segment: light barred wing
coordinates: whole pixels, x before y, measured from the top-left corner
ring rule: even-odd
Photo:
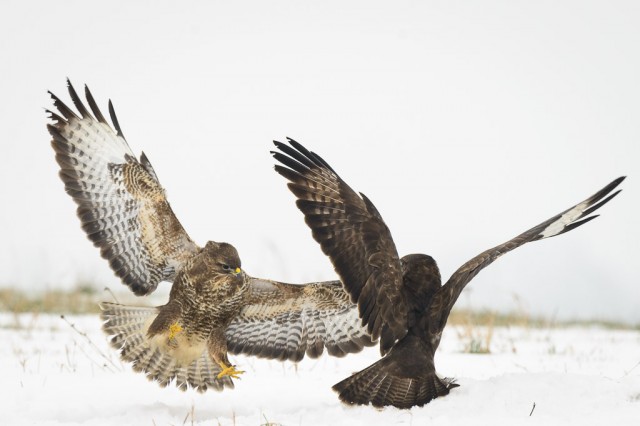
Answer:
[[[60,169],[59,175],[65,185],[65,189],[78,205],[77,212],[83,229],[94,245],[100,249],[102,257],[108,260],[113,271],[137,296],[153,292],[160,281],[172,281],[176,273],[184,263],[198,248],[179,223],[166,199],[165,194],[150,163],[144,154],[137,161],[123,136],[110,101],[109,110],[115,131],[109,125],[97,106],[89,90],[85,87],[86,98],[93,115],[87,109],[68,80],[68,87],[71,98],[81,116],[78,116],[58,98],[51,93],[57,113],[48,111],[54,123],[46,126],[53,137],[52,143]]]
[[[299,285],[287,284],[263,279],[251,278],[249,295],[240,313],[230,324],[225,332],[229,352],[236,354],[244,354],[273,359],[299,361],[304,357],[305,353],[312,358],[320,357],[325,347],[330,355],[339,357],[361,351],[364,346],[371,346],[375,344],[362,325],[356,307],[350,300],[339,281]]]
[[[291,146],[274,141],[275,146],[282,152],[272,152],[274,158],[283,164],[274,166],[276,171],[291,182],[287,185],[298,199],[296,204],[305,216],[305,221],[311,229],[314,239],[320,244],[323,251],[330,259],[343,284],[353,301],[357,302],[362,323],[367,325],[369,333],[375,338],[381,337],[381,353],[386,353],[396,341],[404,336],[408,330],[407,319],[407,308],[401,288],[402,280],[401,264],[390,232],[376,208],[363,194],[357,195],[320,156],[306,149],[294,140],[287,138]]]
[[[438,290],[428,310],[430,333],[437,334],[444,328],[451,310],[465,286],[483,269],[504,254],[527,243],[562,234],[572,230],[599,216],[588,216],[605,204],[618,194],[621,190],[611,193],[626,177],[621,177],[616,179],[595,194],[584,201],[547,220],[504,243],[483,252],[461,266],[451,277],[445,285]]]

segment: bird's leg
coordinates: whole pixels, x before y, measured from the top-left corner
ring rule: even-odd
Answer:
[[[216,377],[220,379],[227,376],[238,380],[240,374],[244,373],[244,371],[236,370],[235,366],[230,363],[227,356],[227,348],[226,337],[221,329],[217,328],[212,331],[209,337],[208,346],[209,353],[215,362],[220,366],[221,370]]]
[[[162,347],[167,347],[171,349],[177,348],[178,344],[177,335],[184,333],[181,321],[181,307],[179,303],[173,300],[166,305],[160,307],[160,312],[149,326],[147,333],[147,337],[154,340]]]

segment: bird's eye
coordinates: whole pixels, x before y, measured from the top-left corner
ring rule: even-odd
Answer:
[[[227,264],[222,264],[222,266],[223,270],[227,271],[231,270],[231,267]]]

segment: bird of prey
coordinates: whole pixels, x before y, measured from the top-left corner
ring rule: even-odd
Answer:
[[[242,270],[238,252],[229,244],[209,241],[204,247],[198,246],[188,235],[172,211],[156,173],[144,153],[137,159],[125,139],[111,103],[108,107],[113,129],[98,108],[89,90],[84,87],[89,110],[67,80],[69,93],[79,115],[50,92],[56,112],[48,111],[52,122],[48,126],[65,190],[76,203],[82,228],[118,277],[137,295],[146,295],[154,291],[161,281],[172,282],[169,303],[158,307],[134,307],[111,303],[101,303],[104,330],[123,360],[133,363],[134,369],[165,386],[173,382],[181,389],[192,387],[200,391],[230,387],[240,372],[229,361],[226,353],[251,355],[273,359],[299,361],[306,354],[311,357],[321,356],[325,348],[330,355],[341,356],[375,344],[360,323],[357,310],[339,281],[296,285],[251,277]]]
[[[280,164],[275,166],[276,171],[289,181],[288,186],[297,198],[297,206],[303,213],[314,238],[331,261],[345,288],[358,306],[362,322],[374,338],[380,338],[381,360],[333,386],[342,401],[351,404],[370,404],[379,407],[391,405],[400,408],[424,405],[436,397],[447,395],[451,389],[458,386],[452,379],[438,377],[435,369],[434,356],[451,310],[465,286],[483,269],[502,255],[526,243],[565,233],[597,217],[589,215],[613,198],[619,191],[611,193],[625,177],[618,178],[584,201],[528,230],[504,243],[483,252],[465,263],[442,286],[439,269],[434,259],[426,254],[411,254],[400,258],[389,230],[375,206],[364,194],[357,195],[320,156],[306,149],[294,140],[288,139],[290,145],[274,142],[279,152],[271,152]]]

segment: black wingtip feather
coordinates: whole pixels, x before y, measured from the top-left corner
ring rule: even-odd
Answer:
[[[125,138],[122,131],[120,126],[111,100],[109,100],[108,105],[109,114],[111,118],[111,120],[116,130],[118,136]]]
[[[49,110],[46,110],[46,111],[49,115],[49,120],[50,118],[53,122],[54,120],[55,125],[59,125],[63,123],[66,123],[66,120],[64,118],[57,114]]]
[[[303,164],[290,157],[278,152],[274,152],[273,157],[279,162],[293,170],[303,175],[310,169]]]
[[[319,155],[314,152],[307,149],[301,144],[293,139],[287,136],[286,140],[290,143],[293,148],[298,151],[294,154],[290,154],[291,148],[279,142],[275,141],[274,142],[278,148],[290,155],[297,157],[301,155],[305,157],[305,161],[299,160],[306,164],[309,161],[315,165],[321,168],[325,168],[337,174],[329,164]]]
[[[329,170],[337,176],[337,174],[333,168],[319,155],[314,152],[308,150],[302,145],[291,138],[287,137],[287,139],[291,146],[289,146],[281,142],[274,140],[273,143],[282,153],[275,151],[269,151],[278,161],[283,162],[282,158],[290,157],[290,161],[296,161],[301,164],[295,168],[288,164],[287,165],[303,173],[308,169],[312,169],[319,168]],[[306,169],[302,170],[304,166]]]
[[[78,95],[73,86],[67,77],[67,85],[69,93],[73,103],[80,113],[83,118],[93,118]]]
[[[102,123],[104,124],[108,124],[105,118],[98,107],[96,102],[89,89],[87,85],[84,86],[85,90],[85,96],[89,105],[89,106],[97,120]]]
[[[301,154],[310,159],[314,158],[313,157],[312,153],[309,151],[302,145],[296,141],[291,138],[287,137],[287,139],[291,146],[301,153]]]
[[[581,220],[572,223],[566,226],[562,231],[555,235],[560,235],[564,233],[568,232],[582,225],[587,223],[592,220],[598,217],[599,217],[599,215],[595,215],[593,216],[587,217]]]
[[[620,183],[626,179],[626,176],[621,176],[611,182],[591,197],[589,201],[592,202],[596,202],[605,196],[616,188]]]
[[[277,143],[276,147],[289,156],[293,159],[298,161],[303,165],[310,169],[314,168],[314,167],[318,165],[314,163],[310,157],[296,150],[291,147],[281,143]]]
[[[58,110],[67,120],[74,118],[79,119],[76,113],[72,110],[54,94],[50,91],[47,91],[53,100],[54,105]]]
[[[595,204],[583,212],[583,216],[587,216],[601,207],[612,199],[619,194],[622,190],[620,190],[622,189],[618,190],[601,201]],[[611,188],[615,188],[615,186]]]

